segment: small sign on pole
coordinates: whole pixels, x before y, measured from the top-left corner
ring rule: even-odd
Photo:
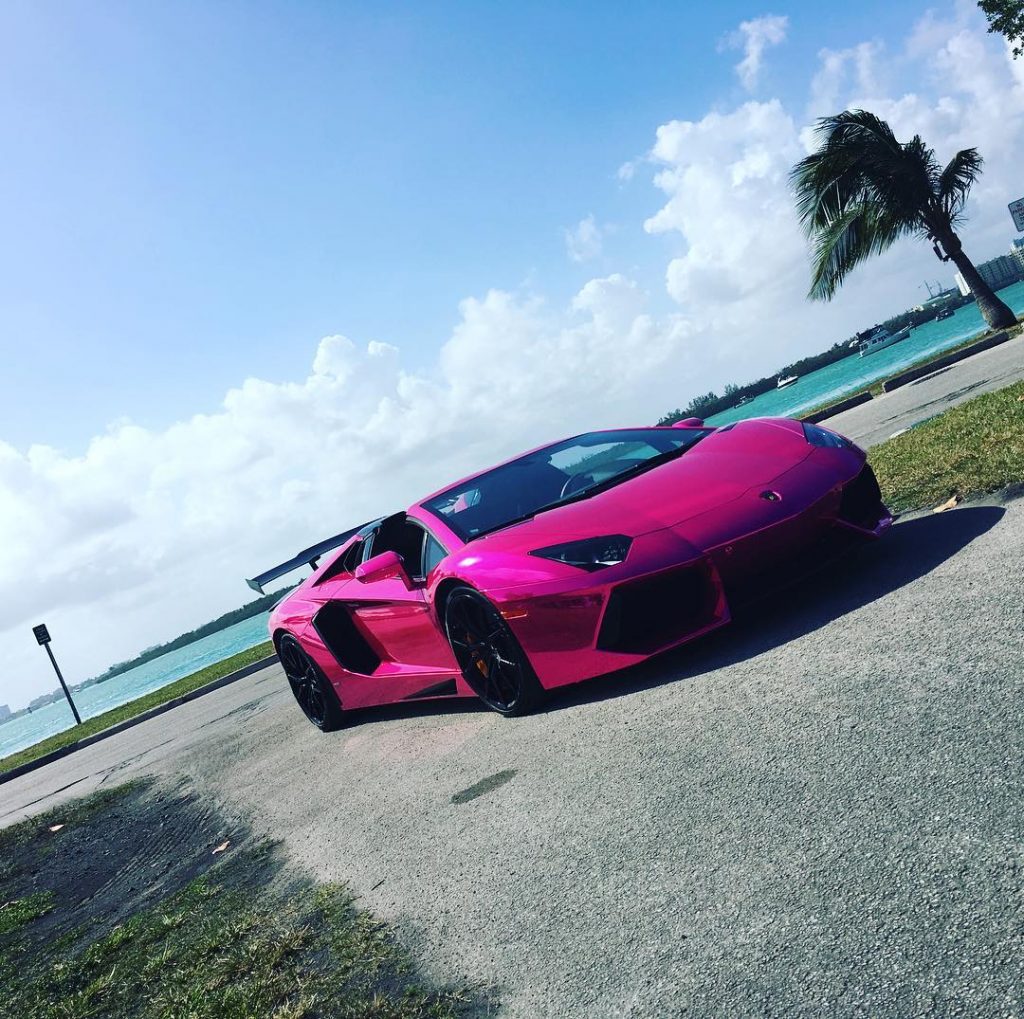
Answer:
[[[1022,198],[1010,203],[1008,207],[1016,229],[1020,232],[1024,233],[1024,198]]]
[[[81,724],[81,718],[67,686],[58,666],[50,646],[51,638],[46,625],[40,624],[33,627],[33,632],[38,644],[45,647],[63,691],[74,716],[76,724]]]

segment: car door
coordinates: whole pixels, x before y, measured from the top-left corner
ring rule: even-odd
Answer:
[[[408,548],[403,569],[386,576],[360,578],[354,577],[332,591],[334,622],[339,623],[338,613],[344,611],[354,631],[349,634],[348,647],[352,648],[362,639],[371,653],[345,670],[349,673],[342,695],[345,706],[355,707],[423,696],[439,696],[456,693],[455,680],[458,668],[447,639],[436,622],[426,596],[425,578],[420,575],[422,557],[410,565],[411,553]],[[378,555],[383,545],[397,542],[378,541],[376,534],[368,549],[368,562]],[[425,534],[420,527],[420,558]]]

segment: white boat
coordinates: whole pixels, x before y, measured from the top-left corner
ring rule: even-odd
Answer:
[[[884,327],[880,326],[867,333],[862,340],[860,345],[859,356],[865,356],[886,348],[900,341],[909,338],[910,330],[908,326],[894,334]]]
[[[777,389],[785,388],[793,384],[798,380],[799,376],[789,376],[785,377],[780,377],[777,381]]]

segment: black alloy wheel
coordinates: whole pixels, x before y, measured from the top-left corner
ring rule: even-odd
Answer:
[[[461,587],[452,592],[445,603],[445,629],[463,677],[473,690],[488,707],[506,717],[526,714],[540,703],[544,692],[517,640],[496,608],[481,594],[473,588]]]
[[[342,709],[336,693],[330,683],[293,635],[285,634],[278,642],[278,655],[296,700],[302,710],[311,723],[321,730],[327,732],[339,728],[342,721]]]

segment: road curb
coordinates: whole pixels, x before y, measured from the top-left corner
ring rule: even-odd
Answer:
[[[845,399],[821,409],[801,418],[802,423],[816,423],[863,404],[873,399],[872,393],[866,391]]]
[[[0,785],[26,774],[119,733],[179,706],[208,694],[270,666],[278,661],[276,654],[243,667],[208,684],[204,685],[92,735],[58,749],[0,774]]]

